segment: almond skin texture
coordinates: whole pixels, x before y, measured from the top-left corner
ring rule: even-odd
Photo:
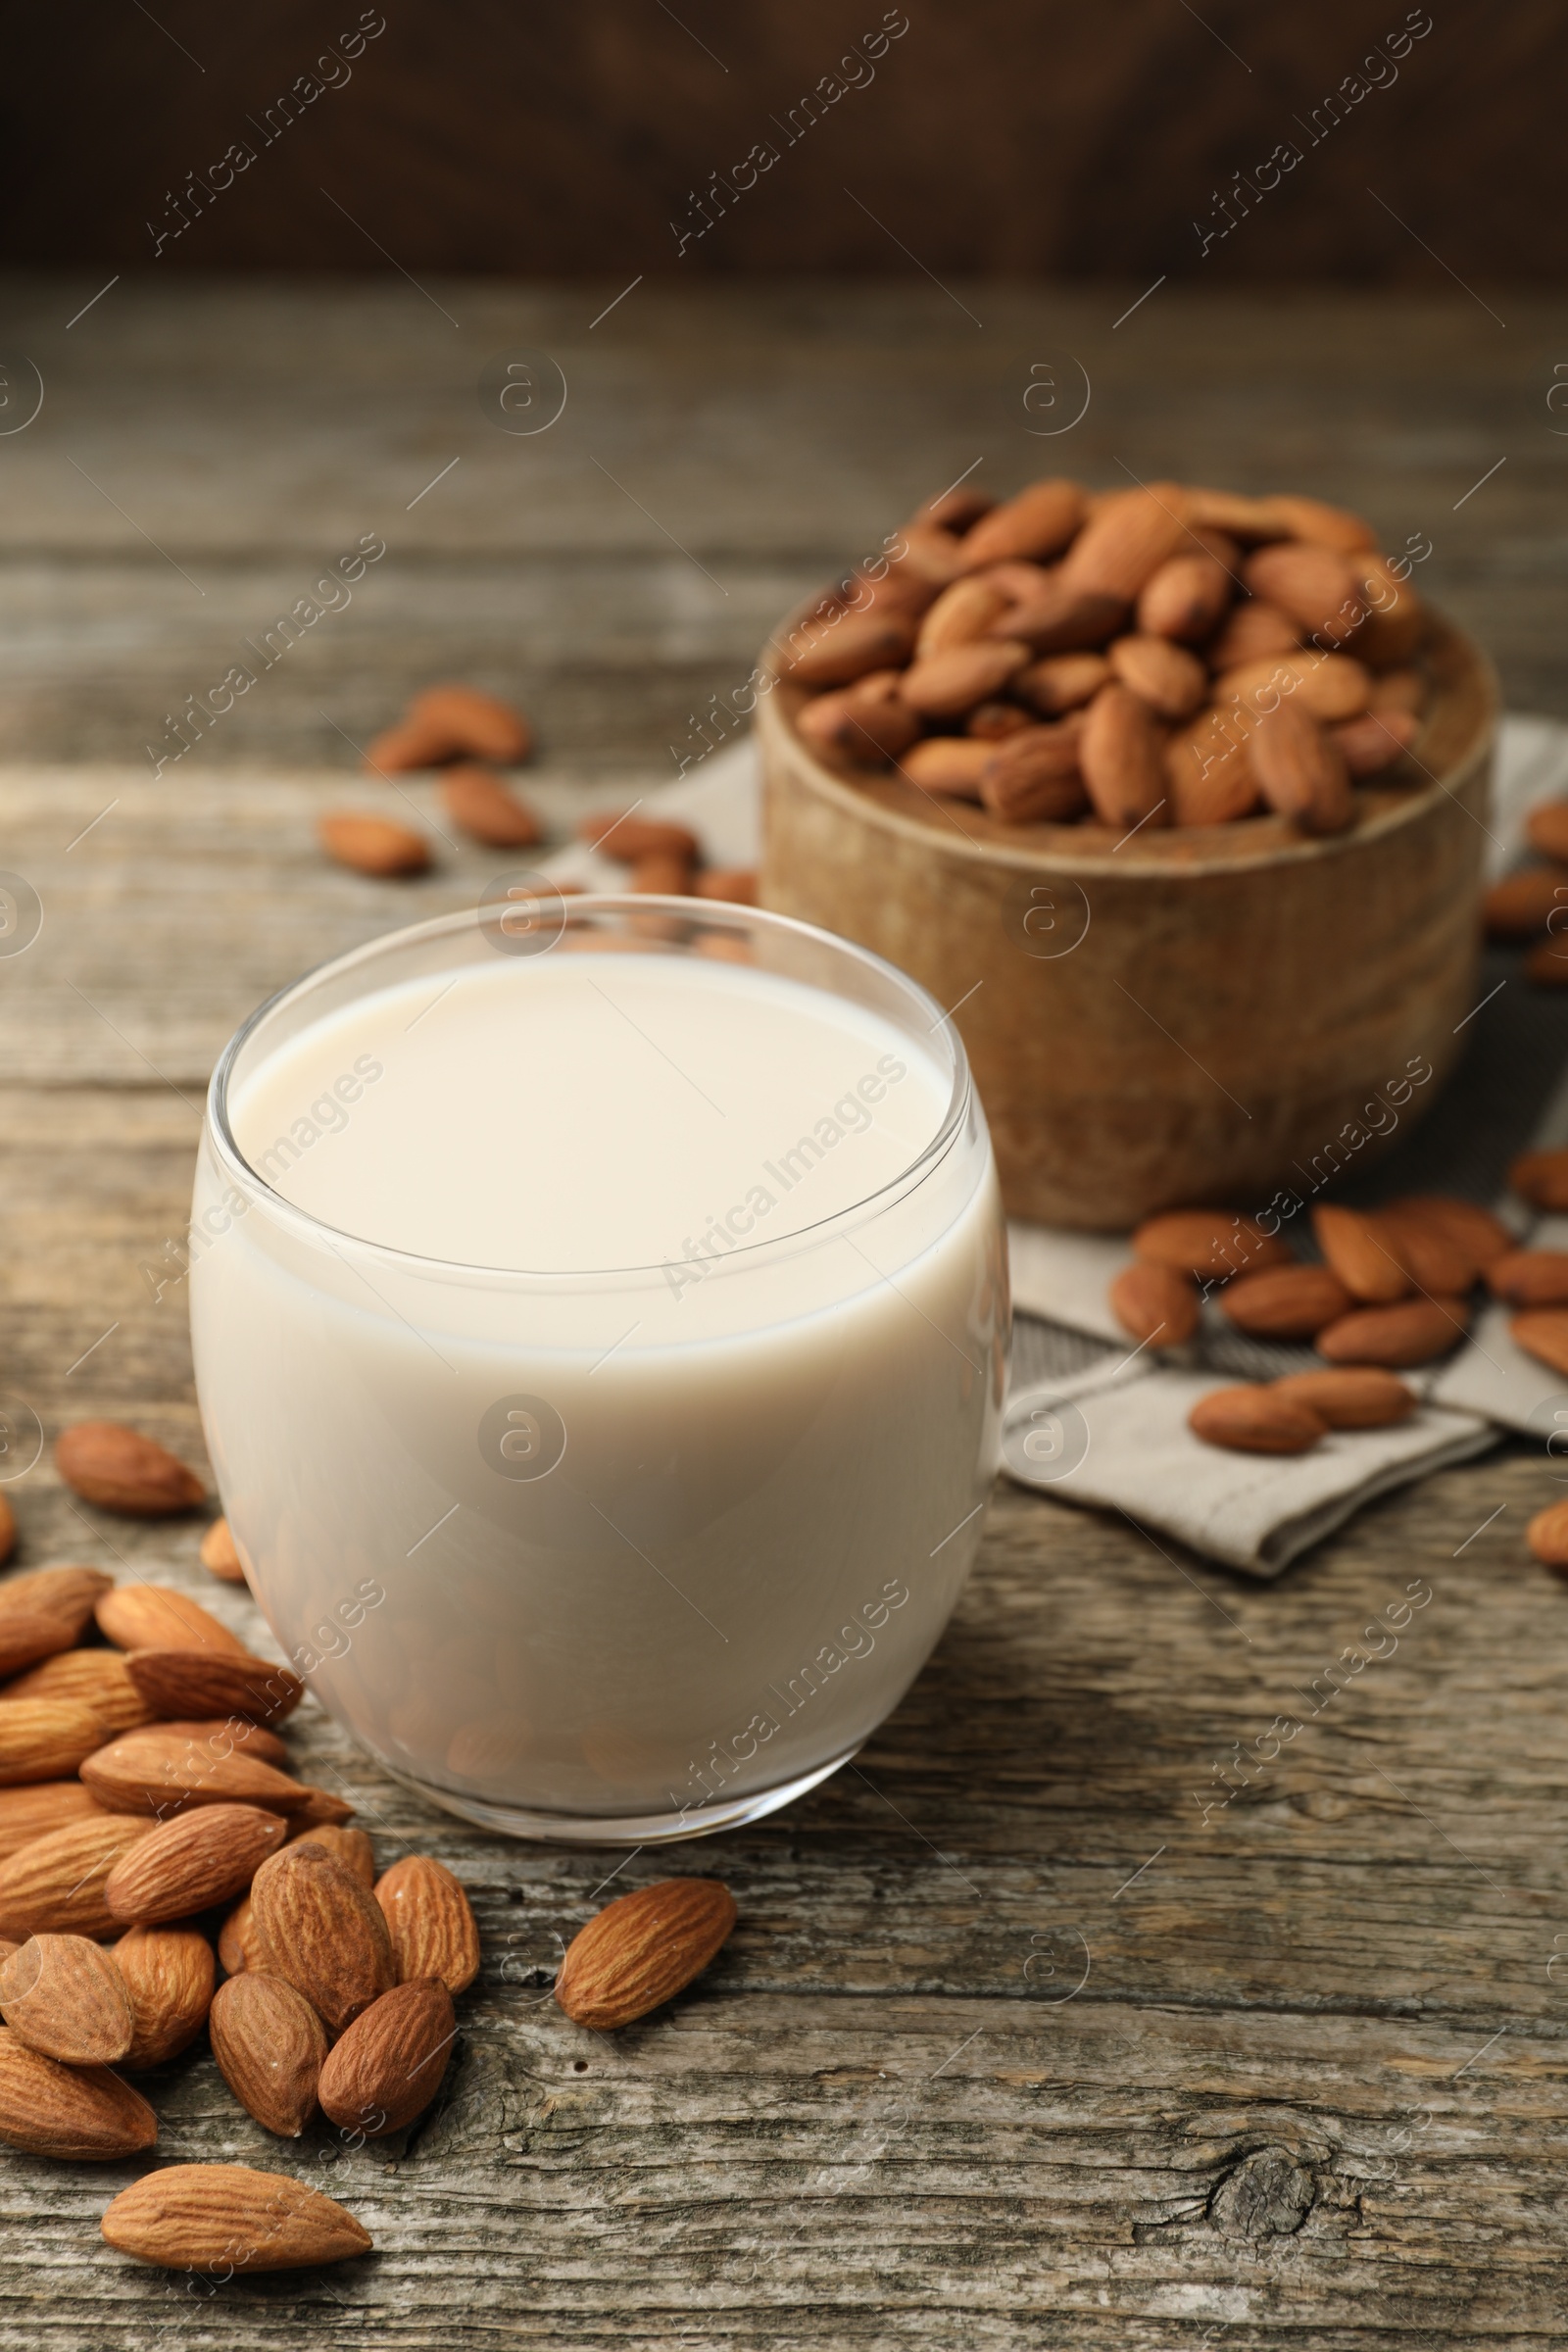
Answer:
[[[1199,1399],[1189,1414],[1189,1427],[1202,1442],[1229,1449],[1274,1454],[1297,1454],[1310,1449],[1326,1433],[1328,1422],[1306,1404],[1279,1394],[1274,1388],[1242,1386],[1215,1391]]]
[[[256,1933],[251,1899],[248,1892],[224,1918],[218,1939],[218,1959],[230,1978],[251,1969],[261,1970],[264,1966],[264,1958]]]
[[[1446,1196],[1407,1196],[1390,1203],[1392,1213],[1406,1225],[1418,1219],[1436,1226],[1467,1253],[1477,1268],[1483,1270],[1495,1258],[1518,1248],[1513,1233],[1499,1218],[1472,1201]]]
[[[1524,1200],[1540,1209],[1559,1213],[1568,1210],[1568,1148],[1526,1152],[1512,1163],[1508,1177],[1510,1187]]]
[[[1083,521],[1086,504],[1079,484],[1060,478],[1040,480],[993,509],[964,534],[960,551],[967,569],[1004,560],[1021,558],[1035,560],[1054,555],[1069,544]]]
[[[220,1725],[204,1738],[191,1738],[188,1727],[146,1726],[90,1752],[80,1767],[83,1781],[106,1810],[166,1818],[181,1810],[218,1804],[253,1803],[282,1814],[295,1815],[310,1806],[314,1792],[269,1764],[241,1752],[235,1736]]]
[[[1538,1308],[1517,1314],[1510,1322],[1510,1336],[1523,1350],[1561,1375],[1568,1377],[1568,1309]]]
[[[1108,1304],[1123,1329],[1137,1342],[1157,1347],[1177,1346],[1192,1337],[1200,1322],[1200,1300],[1191,1279],[1165,1266],[1147,1260],[1122,1269],[1109,1286]]]
[[[100,1728],[100,1743],[153,1719],[153,1712],[132,1682],[122,1655],[111,1649],[87,1648],[64,1651],[29,1669],[0,1690],[0,1706],[17,1699],[57,1699],[87,1706],[93,1710]]]
[[[1284,1340],[1315,1338],[1316,1333],[1350,1310],[1354,1302],[1348,1291],[1329,1267],[1296,1264],[1246,1274],[1225,1286],[1218,1294],[1219,1309],[1240,1329],[1253,1336]]]
[[[101,1944],[75,1935],[49,1933],[31,1937],[0,1966],[0,2014],[17,2037],[41,2054],[73,2065],[110,2065],[127,2056],[133,2038],[134,2021],[130,1999],[114,1958]]]
[[[1348,830],[1354,820],[1355,808],[1345,756],[1309,712],[1295,699],[1282,702],[1277,710],[1259,719],[1249,740],[1248,755],[1265,800],[1273,809],[1309,835],[1328,836]]]
[[[270,1972],[282,1976],[311,2001],[332,2034],[338,2034],[396,1982],[396,1962],[384,1914],[373,1896],[351,1873],[305,1839],[267,1860],[256,1873],[251,1889],[254,1932]]]
[[[202,1482],[183,1462],[156,1442],[118,1422],[89,1420],[65,1429],[56,1445],[56,1463],[63,1480],[87,1501],[127,1516],[166,1517],[191,1508],[206,1498]]]
[[[147,1732],[149,1746],[156,1744],[162,1752],[171,1753],[195,1745],[208,1758],[236,1756],[272,1766],[281,1773],[286,1772],[291,1760],[286,1743],[278,1734],[249,1720],[232,1715],[220,1718],[173,1719],[158,1720],[134,1729]]]
[[[201,2031],[213,1999],[215,1973],[213,1949],[206,1936],[194,1929],[175,1926],[131,1928],[113,1945],[113,1953],[131,2005],[134,2036],[122,2062],[131,2071],[159,2066],[187,2047]]]
[[[454,1875],[434,1857],[414,1854],[395,1863],[374,1886],[375,1897],[385,1916],[397,1964],[399,1983],[406,1984],[425,1979],[438,1980],[453,1996],[466,1989],[477,1975],[480,1962],[479,1935],[466,1892]]]
[[[227,2084],[246,2111],[279,2137],[298,2137],[317,2109],[318,2082],[329,2044],[320,2019],[301,1993],[279,1977],[248,1970],[225,1981],[212,2000],[209,2025],[214,2057]]]
[[[1487,1269],[1487,1283],[1495,1297],[1519,1307],[1568,1306],[1568,1251],[1520,1250],[1495,1257]]]
[[[226,1518],[220,1518],[211,1525],[202,1541],[199,1555],[204,1567],[219,1580],[233,1585],[244,1586],[248,1581]]]
[[[1388,1426],[1408,1418],[1417,1401],[1412,1390],[1388,1371],[1367,1367],[1318,1370],[1290,1375],[1272,1385],[1275,1392],[1305,1404],[1335,1430]]]
[[[105,1889],[113,1868],[151,1829],[151,1824],[128,1816],[95,1813],[37,1838],[0,1863],[0,1935],[21,1939],[44,1932],[78,1934],[96,1939],[115,1935],[122,1924],[107,1904]]]
[[[117,1584],[98,1600],[94,1613],[100,1630],[121,1650],[210,1647],[240,1655],[246,1654],[244,1643],[197,1601],[173,1588],[138,1583]]]
[[[1145,703],[1118,680],[1102,688],[1088,709],[1079,745],[1079,765],[1098,818],[1120,832],[1144,822],[1168,822],[1168,792],[1164,766],[1164,738]]]
[[[1131,1244],[1137,1255],[1180,1272],[1219,1279],[1292,1261],[1288,1247],[1276,1237],[1265,1236],[1251,1219],[1224,1210],[1198,1209],[1165,1211],[1144,1221],[1134,1232]]]
[[[1534,1516],[1526,1527],[1526,1543],[1535,1558],[1546,1565],[1559,1569],[1568,1568],[1568,1498],[1547,1506]]]
[[[487,767],[462,763],[449,768],[442,778],[441,799],[448,814],[461,831],[484,845],[497,848],[526,847],[542,839],[543,828],[535,812]]]
[[[437,683],[421,691],[410,703],[405,717],[408,725],[445,736],[453,748],[474,758],[512,765],[527,760],[532,748],[532,732],[525,717],[506,702],[464,683]]]
[[[366,811],[340,810],[321,814],[316,828],[321,846],[334,862],[373,878],[407,877],[423,872],[430,864],[430,848],[424,836],[407,825]]]
[[[577,2023],[600,2030],[612,2030],[640,2019],[674,1996],[705,1970],[732,1932],[736,1916],[734,1900],[722,1883],[708,1879],[669,1880],[616,1899],[579,1931],[567,1950],[555,1988],[557,2003]]]
[[[101,1595],[111,1590],[111,1580],[92,1569],[73,1566],[40,1570],[15,1578],[0,1587],[0,1675],[10,1675],[46,1657],[69,1650],[80,1638]]]
[[[331,2051],[320,2073],[320,2104],[329,2119],[346,2131],[363,2131],[369,2139],[404,2128],[427,2107],[439,2089],[456,2031],[452,1999],[446,1984],[432,1979],[406,1983],[384,1994],[351,2024]]]
[[[288,2177],[238,2166],[185,2165],[154,2170],[114,2198],[102,2219],[102,2232],[109,2245],[135,2258],[172,2269],[227,2273],[288,2270],[344,2260],[371,2249],[370,2234],[339,2204]]]
[[[86,1819],[101,1821],[107,1817],[90,1790],[77,1780],[74,1779],[0,1789],[0,1863],[39,1839]]]
[[[97,1713],[86,1703],[74,1700],[24,1698],[0,1704],[0,1785],[60,1780],[78,1768],[102,1741],[102,1730]]]
[[[215,1718],[231,1714],[266,1725],[285,1718],[296,1708],[304,1694],[304,1683],[286,1668],[249,1654],[186,1648],[148,1648],[129,1651],[125,1663],[134,1686],[158,1716],[171,1719]]]
[[[284,1820],[254,1807],[227,1805],[201,1808],[167,1822],[138,1842],[115,1866],[105,1886],[105,1899],[112,1914],[123,1924],[154,1925],[192,1914],[232,1897],[249,1883],[260,1864],[281,1844],[285,1834]]]
[[[291,1829],[298,1829],[307,1825],[321,1826],[340,1826],[349,1820],[355,1809],[351,1804],[318,1788],[307,1785],[303,1788],[303,1801],[293,1805],[290,1815]]]
[[[924,791],[979,801],[981,779],[994,755],[995,747],[984,740],[935,736],[913,744],[898,762],[905,777]]]
[[[31,2050],[11,2031],[0,2029],[0,2140],[33,2154],[77,2161],[119,2161],[152,2146],[157,2138],[157,2117],[144,2100],[106,2066],[68,2067]]]
[[[376,1880],[372,1841],[365,1831],[338,1826],[292,1823],[287,1842],[293,1844],[309,1839],[335,1860],[366,1887],[374,1890]]]
[[[1364,1303],[1391,1303],[1409,1296],[1411,1277],[1397,1249],[1394,1233],[1376,1217],[1333,1204],[1319,1204],[1312,1209],[1312,1227],[1325,1259],[1354,1299]]]
[[[1422,1364],[1447,1352],[1465,1334],[1468,1326],[1468,1306],[1463,1298],[1435,1299],[1415,1298],[1393,1305],[1360,1308],[1321,1331],[1315,1343],[1318,1352],[1334,1363],[1362,1364],[1396,1369]]]

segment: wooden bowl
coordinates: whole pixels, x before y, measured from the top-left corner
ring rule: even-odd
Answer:
[[[1497,688],[1487,658],[1436,614],[1419,658],[1431,691],[1423,733],[1393,775],[1358,788],[1356,828],[1333,839],[1306,840],[1273,814],[1208,827],[1142,831],[1126,840],[1091,824],[1006,826],[970,802],[937,800],[893,772],[830,765],[801,739],[794,722],[806,694],[783,680],[759,705],[765,808],[760,904],[862,943],[913,976],[955,1013],[992,1130],[1007,1209],[1020,1217],[1078,1228],[1121,1231],[1160,1207],[1207,1201],[1260,1208],[1279,1187],[1314,1191],[1342,1166],[1360,1166],[1433,1102],[1466,1041],[1459,1025],[1474,1005]]]

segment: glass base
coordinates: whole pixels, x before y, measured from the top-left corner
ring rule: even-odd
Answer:
[[[405,1787],[439,1807],[469,1822],[517,1838],[546,1843],[594,1847],[661,1845],[699,1838],[763,1819],[808,1792],[851,1761],[863,1742],[858,1741],[835,1758],[786,1784],[725,1802],[717,1801],[675,1812],[603,1817],[539,1812],[456,1794],[397,1772],[391,1775]]]

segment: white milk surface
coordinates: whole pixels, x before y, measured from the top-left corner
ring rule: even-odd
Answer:
[[[894,1705],[931,1648],[968,1570],[993,1471],[1006,1331],[1000,1203],[978,1110],[915,1181],[900,1181],[943,1126],[952,1081],[940,1053],[879,1014],[779,975],[686,956],[561,952],[483,960],[369,993],[267,1050],[266,1026],[243,1057],[229,1111],[237,1146],[263,1186],[237,1183],[204,1144],[195,1199],[191,1300],[199,1394],[225,1507],[271,1627],[324,1702],[393,1769],[460,1801],[583,1821],[691,1814],[794,1781],[852,1749]]]

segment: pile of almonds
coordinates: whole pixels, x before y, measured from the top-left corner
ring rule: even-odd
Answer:
[[[1568,985],[1568,798],[1544,803],[1530,813],[1526,825],[1527,841],[1544,862],[1528,865],[1494,883],[1486,894],[1484,908],[1488,934],[1496,941],[1530,944],[1524,967],[1528,980],[1546,986]]]
[[[900,552],[850,576],[790,638],[783,675],[812,693],[796,721],[812,748],[855,768],[897,767],[923,792],[976,800],[1004,823],[1197,826],[1235,821],[1269,808],[1311,835],[1339,833],[1356,821],[1355,782],[1389,770],[1391,782],[1423,782],[1424,770],[1396,763],[1417,739],[1426,688],[1413,662],[1428,627],[1421,599],[1376,552],[1373,530],[1361,517],[1303,496],[1257,498],[1165,482],[1098,495],[1062,477],[1036,482],[999,506],[972,489],[954,490],[925,506],[898,535]]]
[[[1447,1352],[1468,1330],[1476,1285],[1515,1309],[1509,1330],[1519,1348],[1568,1378],[1568,1251],[1521,1249],[1505,1223],[1472,1201],[1421,1195],[1369,1213],[1322,1202],[1310,1218],[1324,1262],[1307,1264],[1250,1218],[1209,1208],[1164,1212],[1146,1221],[1131,1237],[1136,1259],[1110,1286],[1109,1302],[1120,1324],[1141,1345],[1174,1347],[1194,1337],[1205,1296],[1236,1328],[1259,1339],[1313,1342],[1327,1368],[1209,1393],[1193,1408],[1189,1426],[1207,1443],[1252,1451],[1294,1453],[1311,1448],[1329,1429],[1379,1426],[1405,1418],[1417,1399],[1393,1372],[1424,1364]],[[1510,1188],[1537,1209],[1568,1211],[1568,1150],[1525,1153],[1509,1170]]]
[[[582,819],[577,828],[579,838],[603,854],[631,867],[627,888],[634,893],[698,897],[747,905],[757,904],[758,875],[751,869],[702,869],[702,851],[696,834],[677,822],[646,819],[629,810],[600,812]]]
[[[279,2138],[297,2139],[318,2111],[357,2144],[409,2127],[436,2097],[457,2029],[454,2004],[480,1969],[478,1929],[461,1883],[434,1857],[409,1852],[378,1876],[370,1837],[347,1825],[352,1806],[292,1777],[279,1729],[305,1694],[298,1676],[260,1656],[186,1593],[74,1565],[40,1569],[0,1581],[0,2141],[66,2161],[120,2161],[155,2146],[159,2118],[126,2077],[165,2065],[207,2031],[217,2067],[241,2106]],[[108,2243],[149,2262],[197,2270],[274,2270],[338,2260],[369,2249],[371,2236],[341,2205],[290,2177],[235,2165],[177,2165],[151,2172],[111,2201],[101,2224]],[[569,2017],[603,2031],[628,2024],[671,1997],[707,1967],[734,1926],[734,1901],[716,1881],[669,1881],[618,1899],[582,1929],[566,1952],[555,1994]],[[63,1433],[55,1456],[65,1481],[99,1506],[148,1518],[189,1509],[205,1498],[200,1479],[165,1447],[122,1424],[89,1421]],[[243,1584],[245,1570],[223,1520],[209,1528],[201,1553],[214,1575]]]

